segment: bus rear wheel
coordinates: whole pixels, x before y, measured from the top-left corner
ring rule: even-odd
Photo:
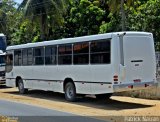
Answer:
[[[104,100],[109,99],[112,95],[114,93],[108,93],[106,94],[102,94],[96,95],[96,98],[100,100]]]
[[[28,92],[28,89],[24,88],[24,84],[22,79],[19,79],[18,82],[18,86],[19,92],[20,94],[24,94]]]
[[[68,82],[67,84],[66,82],[65,89],[65,99],[68,101],[72,102],[76,101],[76,95],[77,97],[76,93],[76,89],[75,86],[72,82]]]

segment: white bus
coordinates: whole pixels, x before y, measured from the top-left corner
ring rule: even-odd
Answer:
[[[81,95],[89,94],[96,95],[97,98],[105,98],[110,97],[112,93],[117,92],[133,90],[146,89],[151,88],[157,85],[156,76],[156,65],[154,45],[153,37],[151,33],[141,32],[118,32],[114,33],[110,33],[95,35],[73,38],[49,41],[12,46],[7,47],[6,76],[6,85],[12,87],[18,87],[21,94],[26,93],[28,89],[37,89],[56,92],[65,93],[66,100],[71,101],[75,101],[78,94],[83,94]]]

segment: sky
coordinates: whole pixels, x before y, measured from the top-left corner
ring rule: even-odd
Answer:
[[[15,2],[20,3],[24,0],[14,0]]]

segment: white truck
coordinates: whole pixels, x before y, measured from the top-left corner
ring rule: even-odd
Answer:
[[[0,84],[4,84],[5,82],[5,56],[6,52],[5,54],[4,52],[0,50]]]
[[[6,44],[7,46],[6,41],[6,36],[2,33],[0,33],[0,84],[5,83],[5,56],[6,52],[5,54],[6,48]]]

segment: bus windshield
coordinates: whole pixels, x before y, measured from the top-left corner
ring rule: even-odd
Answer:
[[[5,51],[6,49],[6,40],[5,36],[1,36],[3,37],[0,37],[0,50]]]

